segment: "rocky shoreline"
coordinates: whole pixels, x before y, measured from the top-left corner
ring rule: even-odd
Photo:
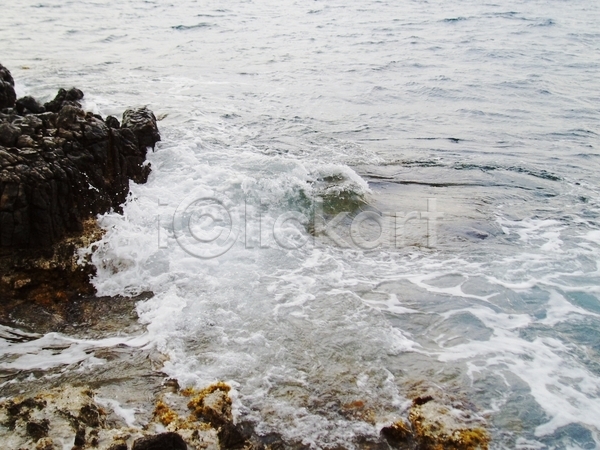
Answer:
[[[148,421],[141,425],[136,424],[130,410],[124,409],[114,402],[100,397],[90,387],[61,387],[30,396],[19,396],[0,402],[0,437],[9,448],[19,449],[51,450],[66,447],[72,450],[94,449],[107,450],[155,450],[220,449],[277,450],[282,449],[305,450],[312,448],[309,444],[284,442],[276,433],[263,436],[256,435],[252,423],[243,422],[235,423],[232,411],[231,388],[227,383],[217,382],[201,390],[179,388],[176,380],[165,379],[150,408],[152,412]],[[439,390],[431,387],[412,401],[407,420],[401,419],[390,425],[383,427],[379,438],[350,443],[350,448],[431,450],[454,449],[488,449],[489,437],[487,431],[461,407],[462,403],[450,398]]]
[[[11,72],[0,64],[0,274],[0,325],[27,330],[10,338],[22,342],[38,339],[44,333],[82,329],[94,337],[116,331],[112,327],[140,326],[135,319],[135,299],[97,299],[90,281],[95,269],[78,256],[78,249],[89,247],[103,236],[95,217],[111,210],[120,212],[129,192],[130,182],[145,183],[151,170],[145,155],[160,139],[156,118],[148,108],[126,110],[121,120],[111,116],[105,118],[82,110],[83,92],[77,89],[60,89],[55,99],[42,105],[32,97],[17,98]],[[6,372],[0,393],[0,440],[5,448],[45,450],[60,449],[141,450],[164,449],[309,449],[309,444],[284,442],[277,434],[259,436],[251,423],[233,420],[231,386],[219,381],[201,390],[183,389],[161,371],[161,356],[141,349],[136,355],[118,356],[118,349],[102,349],[104,361],[116,361],[115,367],[134,367],[91,382],[82,377],[67,380],[52,372],[40,386],[30,380],[32,373]],[[394,423],[383,426],[379,437],[349,444],[353,448],[384,449],[486,449],[490,439],[483,422],[468,402],[451,397],[435,386],[421,386],[408,394],[412,402]],[[112,383],[115,390],[126,390],[133,385],[144,394],[137,417],[114,401],[103,399],[98,389],[99,380]],[[363,401],[341,406],[349,416],[369,422],[375,417]]]
[[[93,268],[77,263],[76,250],[97,241],[102,232],[96,224],[96,215],[112,210],[120,211],[129,191],[129,181],[145,183],[152,168],[146,162],[146,153],[160,138],[154,114],[146,108],[124,111],[121,124],[114,116],[104,118],[82,110],[80,101],[84,95],[79,89],[60,89],[54,100],[42,105],[30,96],[16,99],[13,79],[8,69],[0,65],[0,272],[0,297],[4,304],[11,300],[27,299],[48,305],[64,302],[95,293],[89,281]]]

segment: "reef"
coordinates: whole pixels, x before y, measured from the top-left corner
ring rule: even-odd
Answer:
[[[94,292],[88,280],[93,269],[75,259],[76,250],[98,239],[101,233],[95,222],[96,215],[113,210],[120,212],[129,192],[130,181],[145,183],[151,170],[145,155],[160,139],[155,116],[148,108],[125,110],[121,121],[111,116],[105,118],[82,109],[83,92],[77,88],[60,89],[54,99],[42,105],[31,96],[16,99],[13,78],[8,69],[0,65],[0,272],[0,297],[2,301],[26,298],[43,302],[64,301]]]

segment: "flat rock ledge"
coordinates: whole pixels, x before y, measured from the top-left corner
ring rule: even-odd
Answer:
[[[15,397],[0,401],[0,440],[11,449],[52,450],[56,449],[143,450],[231,449],[264,449],[265,447],[240,426],[234,424],[229,395],[230,386],[224,383],[215,383],[200,391],[190,390],[181,392],[159,394],[151,421],[140,425],[134,414],[114,401],[98,398],[96,393],[87,387],[66,386],[45,391],[29,396]],[[174,383],[165,383],[165,390],[172,389]],[[145,406],[151,409],[151,404]]]
[[[46,301],[65,300],[73,296],[93,292],[89,282],[90,268],[78,265],[74,256],[76,249],[88,245],[99,237],[101,232],[95,222],[96,215],[113,210],[120,212],[129,192],[129,182],[145,183],[150,172],[150,165],[146,163],[146,153],[160,138],[154,114],[147,107],[125,111],[121,121],[111,115],[106,118],[83,110],[80,101],[85,95],[78,89],[60,89],[55,99],[42,105],[30,96],[16,99],[14,81],[8,69],[0,64],[0,274],[0,300],[16,298],[33,298]]]
[[[64,386],[32,395],[9,398],[0,401],[0,438],[7,448],[45,450],[65,449],[76,450],[92,449],[105,450],[173,450],[203,449],[226,450],[240,449],[249,450],[308,450],[312,447],[309,442],[286,442],[278,434],[258,435],[251,423],[235,420],[232,414],[231,386],[223,382],[217,382],[202,389],[180,389],[175,379],[166,379],[152,404],[143,405],[140,411],[152,411],[150,419],[141,423],[138,414],[130,414],[134,410],[112,400],[100,398],[90,387]],[[407,419],[382,427],[380,439],[349,443],[349,448],[362,448],[374,450],[404,449],[409,450],[487,450],[490,438],[481,423],[451,400],[431,390],[426,396],[414,398]]]

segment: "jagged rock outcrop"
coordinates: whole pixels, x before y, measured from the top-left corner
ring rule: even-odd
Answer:
[[[18,110],[6,109],[0,114],[0,246],[18,248],[46,247],[58,242],[67,232],[82,231],[83,220],[112,209],[119,210],[129,191],[129,179],[143,184],[147,179],[151,167],[144,165],[147,148],[153,147],[160,138],[153,113],[146,108],[125,111],[122,127],[117,128],[113,121],[109,127],[100,116],[84,112],[77,101],[83,97],[83,93],[75,88],[68,91],[61,89],[55,99],[42,107],[31,97],[17,100]]]
[[[14,88],[14,81],[11,74],[9,70],[0,64],[0,109],[11,107],[15,104],[16,98],[16,94]]]
[[[150,165],[145,164],[147,149],[154,146],[160,139],[154,114],[146,108],[124,111],[122,126],[114,116],[105,121],[101,116],[82,110],[80,101],[84,95],[79,89],[60,89],[55,99],[42,106],[33,97],[14,98],[14,82],[9,70],[0,65],[0,265],[4,275],[0,283],[0,297],[15,286],[7,287],[15,279],[5,268],[24,267],[26,271],[36,266],[36,260],[43,256],[53,266],[71,267],[71,255],[65,260],[55,249],[66,239],[83,235],[85,223],[99,214],[112,210],[120,211],[129,191],[129,182],[145,183],[150,172]]]

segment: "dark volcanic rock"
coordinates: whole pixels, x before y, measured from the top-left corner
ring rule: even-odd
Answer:
[[[14,81],[11,74],[9,70],[0,64],[0,110],[7,108],[12,108],[15,104],[16,98],[16,94],[14,88]]]
[[[0,109],[8,108],[12,108],[14,106],[17,99],[17,94],[15,94],[15,83],[9,70],[0,63]]]
[[[105,122],[108,127],[111,128],[119,129],[121,126],[117,118],[113,116],[107,116]]]
[[[84,95],[82,91],[76,88],[72,88],[68,91],[61,88],[58,92],[55,98],[51,101],[46,103],[44,106],[47,111],[55,112],[59,112],[63,106],[68,105],[76,106],[81,108],[81,104],[77,101],[83,99]]]
[[[126,450],[128,449],[126,444],[122,443],[117,443],[119,444],[115,444],[108,448],[108,450]]]
[[[27,434],[37,441],[38,440],[48,435],[49,428],[49,424],[48,420],[43,420],[40,422],[34,422],[32,421],[27,423],[26,428]]]
[[[14,106],[16,99],[16,94],[14,90],[14,87],[7,82],[3,81],[0,81],[0,110],[7,108],[11,108]]]
[[[137,138],[141,146],[150,147],[154,148],[156,142],[160,141],[160,135],[156,123],[156,119],[152,111],[151,111],[145,107],[137,110],[126,110],[123,115],[122,127],[131,129]]]
[[[0,64],[0,80],[6,82],[12,86],[14,86],[14,80],[10,72],[7,68]]]
[[[163,433],[153,436],[149,436],[137,439],[133,442],[132,450],[187,450],[187,446],[184,440],[179,434],[172,432]]]
[[[12,147],[16,145],[18,139],[21,135],[21,130],[20,128],[9,123],[0,123],[0,145],[3,146]]]
[[[83,447],[86,443],[85,435],[86,436],[85,428],[79,428],[76,432],[75,438],[74,441],[74,446],[79,448]]]
[[[28,113],[40,114],[45,112],[45,108],[37,102],[34,98],[30,96],[26,96],[17,100],[16,103],[15,108],[19,114],[30,114]]]
[[[99,214],[111,210],[120,211],[129,191],[129,182],[146,183],[151,167],[145,163],[147,147],[153,147],[160,138],[154,114],[146,108],[125,111],[122,127],[114,117],[106,122],[99,116],[82,110],[79,102],[84,94],[78,89],[60,89],[55,99],[42,106],[32,97],[23,97],[15,104],[12,75],[0,64],[0,108],[9,108],[0,113],[0,269],[4,275],[0,283],[0,296],[11,296],[8,291],[27,291],[35,282],[26,283],[20,279],[40,278],[39,270],[57,269],[71,273],[74,269],[72,262],[73,245],[55,247],[67,237],[81,236],[85,222]],[[26,275],[5,272],[19,267],[26,271]],[[80,274],[76,278],[78,283],[88,277]],[[45,259],[41,265],[34,261],[40,258]]]
[[[246,437],[242,434],[237,426],[231,422],[227,422],[219,427],[218,434],[219,442],[222,448],[233,449],[243,448],[246,443]]]
[[[58,241],[68,232],[82,231],[83,220],[112,209],[119,211],[129,191],[129,179],[142,183],[146,181],[150,170],[144,163],[148,146],[154,145],[159,138],[153,114],[145,108],[126,112],[136,120],[124,121],[124,126],[119,129],[108,127],[103,120],[68,102],[63,102],[62,108],[56,113],[32,114],[25,116],[6,116],[0,119],[0,181],[0,247],[26,248],[50,246]]]

